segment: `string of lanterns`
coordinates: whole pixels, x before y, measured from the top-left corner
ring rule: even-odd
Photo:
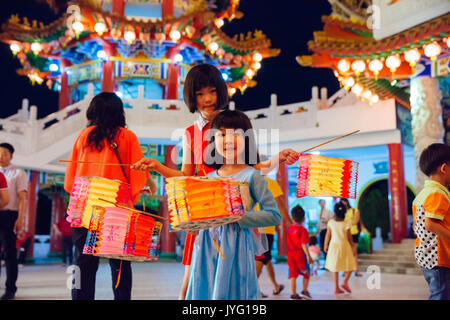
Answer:
[[[340,83],[345,89],[350,90],[357,96],[363,100],[367,100],[371,105],[379,101],[379,96],[364,88],[361,84],[357,82],[359,75],[368,69],[373,73],[376,80],[384,67],[387,67],[393,76],[402,63],[402,58],[400,54],[392,54],[385,58],[376,58],[369,61],[365,61],[361,59],[352,60],[345,58],[340,59],[336,64],[338,72],[335,71],[335,75],[338,79]],[[442,52],[442,47],[437,41],[433,41],[423,46],[423,54],[433,61],[435,61]],[[403,52],[403,59],[408,62],[411,68],[414,68],[417,63],[420,59],[422,55],[421,51],[417,48],[411,48]],[[450,48],[450,37],[443,39],[443,44]],[[356,76],[356,81],[355,79],[352,75]]]

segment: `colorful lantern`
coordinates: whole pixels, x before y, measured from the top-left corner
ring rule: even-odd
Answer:
[[[159,252],[159,241],[162,223],[156,222],[154,218],[125,209],[113,207],[111,204],[110,207],[93,206],[92,215],[89,226],[85,244],[83,250],[83,254],[92,255],[100,257],[111,258],[133,261],[153,261],[157,260]]]
[[[299,158],[299,168],[297,188],[297,197],[312,196],[327,196],[351,198],[356,198],[356,191],[358,176],[358,162],[344,159],[334,158],[311,154],[301,154]]]
[[[185,229],[204,229],[213,227],[240,220],[242,215],[245,213],[243,199],[241,195],[241,190],[246,186],[248,189],[248,183],[236,181],[226,178],[196,177],[176,177],[176,178],[166,178],[166,191],[168,198],[168,204],[171,227],[176,230]]]

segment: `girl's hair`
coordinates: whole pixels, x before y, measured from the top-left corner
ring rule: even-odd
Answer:
[[[351,206],[347,198],[341,198],[340,201],[342,203],[348,208],[351,208]]]
[[[120,127],[125,127],[126,125],[125,114],[122,101],[115,93],[107,92],[102,92],[94,97],[90,103],[86,113],[88,122],[88,126],[96,126],[89,134],[87,139],[88,147],[101,151],[104,147],[104,139],[112,143]]]
[[[334,208],[335,216],[338,220],[344,220],[345,218],[346,213],[347,209],[344,204],[340,203],[337,203]]]
[[[310,239],[310,245],[316,245],[317,243],[317,238],[315,236],[311,236]]]
[[[220,169],[224,163],[223,157],[216,151],[215,144],[215,137],[214,133],[219,129],[232,129],[236,130],[239,129],[243,130],[245,143],[244,156],[244,163],[252,166],[260,162],[259,154],[257,148],[253,130],[250,120],[243,112],[236,110],[225,110],[221,112],[212,120],[209,132],[209,143],[206,150],[206,154],[209,159],[205,159],[205,165],[211,168]]]
[[[216,109],[223,110],[228,107],[229,97],[226,83],[223,79],[220,71],[214,66],[207,64],[202,64],[194,67],[188,72],[184,83],[183,94],[184,100],[191,113],[195,113],[197,110],[196,92],[206,87],[216,87],[217,99]]]

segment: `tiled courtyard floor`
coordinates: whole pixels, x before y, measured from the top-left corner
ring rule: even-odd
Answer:
[[[349,280],[352,294],[335,296],[331,273],[324,271],[319,271],[319,276],[311,279],[309,291],[315,300],[334,300],[338,299],[349,300],[426,300],[428,296],[428,288],[423,276],[386,274],[380,274],[380,288],[369,290],[367,284],[370,275],[363,273],[363,277],[353,277]],[[137,300],[173,300],[177,299],[184,271],[183,265],[179,262],[160,261],[151,263],[133,263],[133,284],[132,299]],[[18,290],[16,294],[16,300],[70,300],[70,292],[66,284],[69,276],[66,272],[66,268],[58,264],[47,264],[26,265],[19,269]],[[285,285],[285,289],[277,296],[272,295],[272,288],[265,269],[260,279],[261,291],[269,295],[268,299],[277,299],[285,300],[289,299],[290,293],[288,275],[288,267],[286,263],[279,263],[274,265],[278,282]],[[113,297],[111,287],[111,278],[109,264],[101,262],[97,275],[97,282],[96,299],[111,300]],[[3,267],[0,282],[0,291],[4,292],[5,270]],[[301,278],[297,282],[298,291],[301,291]]]

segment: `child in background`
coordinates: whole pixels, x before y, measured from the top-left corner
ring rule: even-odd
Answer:
[[[259,162],[259,158],[250,120],[243,112],[226,110],[219,113],[211,122],[210,137],[205,164],[216,170],[207,176],[214,177],[224,177],[233,178],[238,181],[248,181],[250,199],[245,208],[253,208],[256,203],[260,203],[260,211],[247,211],[239,221],[208,229],[200,230],[195,241],[189,275],[186,300],[252,300],[261,298],[259,290],[254,256],[263,253],[258,248],[258,241],[252,228],[276,225],[281,222],[281,216],[273,196],[268,189],[267,180],[252,166]],[[220,255],[213,242],[216,241],[224,257]]]
[[[423,271],[425,279],[429,286],[429,300],[450,300],[450,194],[449,190],[450,186],[450,146],[440,143],[436,143],[429,146],[422,152],[419,162],[420,170],[430,178],[425,181],[423,190],[413,200],[414,231],[417,236],[415,244],[415,257],[417,262]]]
[[[288,252],[287,261],[289,269],[289,276],[292,294],[290,300],[313,299],[308,291],[308,287],[310,275],[310,270],[309,265],[313,262],[307,245],[309,241],[309,235],[307,230],[302,225],[305,219],[305,213],[302,207],[298,205],[292,209],[291,213],[294,223],[290,225],[287,231],[287,238]],[[300,296],[297,294],[296,287],[296,280],[299,275],[303,275],[303,289]]]
[[[311,236],[310,239],[309,249],[310,255],[312,259],[312,263],[310,267],[312,271],[311,274],[317,276],[318,274],[318,270],[320,266],[320,260],[319,262],[320,254],[321,254],[320,249],[317,244],[317,239],[315,236]]]
[[[66,217],[58,221],[58,223],[53,225],[55,231],[61,238],[61,248],[62,262],[62,266],[66,266],[68,261],[70,266],[72,265],[73,259],[73,249],[72,234],[72,230],[70,224],[66,219],[67,215]]]
[[[329,221],[327,227],[327,232],[325,238],[324,250],[327,254],[325,268],[333,273],[333,279],[335,283],[335,294],[339,294],[346,293],[339,287],[339,272],[344,271],[344,279],[341,286],[346,292],[351,293],[351,290],[348,285],[348,282],[351,275],[352,271],[356,270],[356,264],[351,245],[353,241],[350,229],[350,225],[344,221],[347,209],[345,205],[341,203],[337,203],[334,208],[335,218]]]

